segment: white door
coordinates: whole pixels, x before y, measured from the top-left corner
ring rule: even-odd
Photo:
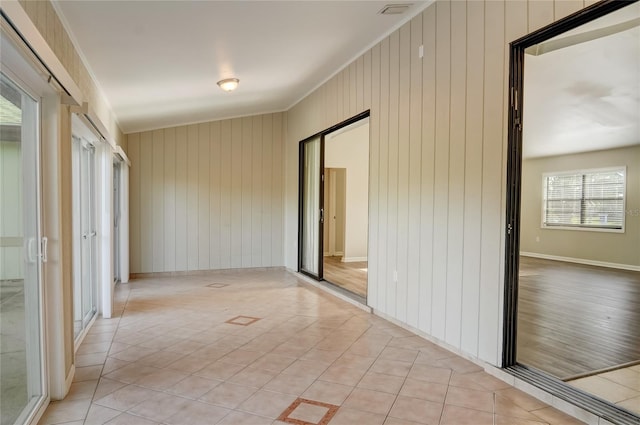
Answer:
[[[42,324],[43,308],[42,262],[46,260],[46,241],[41,238],[39,184],[39,146],[40,122],[39,101],[2,71],[0,75],[0,383],[0,424],[5,425],[27,422],[36,410],[44,403],[46,396],[44,383],[43,328]]]
[[[74,245],[74,332],[76,340],[87,327],[97,312],[97,264],[96,252],[97,248],[95,178],[95,148],[83,138],[73,135],[73,161]]]

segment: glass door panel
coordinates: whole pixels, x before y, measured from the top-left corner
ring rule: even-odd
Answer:
[[[5,425],[24,422],[42,400],[44,392],[41,313],[42,297],[41,268],[42,255],[39,214],[39,104],[4,74],[0,72],[0,383],[0,424]]]
[[[96,247],[95,185],[95,148],[85,140],[73,135],[73,175],[74,205],[74,334],[77,339],[96,314],[97,308]]]
[[[322,162],[321,153],[322,141],[320,135],[303,143],[301,155],[301,205],[300,228],[301,235],[300,240],[300,270],[317,278],[322,279],[322,263],[321,259],[322,253],[321,242],[323,214],[321,203],[321,182]]]

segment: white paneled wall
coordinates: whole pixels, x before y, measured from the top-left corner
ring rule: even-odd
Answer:
[[[288,111],[285,200],[285,265],[294,270],[297,263],[298,141],[371,108],[369,246],[369,277],[368,302],[375,310],[399,320],[473,356],[498,365],[501,351],[507,126],[508,43],[590,4],[581,0],[556,1],[551,0],[438,1],[356,60]],[[418,48],[423,45],[424,57],[419,59]]]
[[[283,266],[283,132],[286,121],[285,114],[277,113],[137,133],[128,135],[129,156],[132,163],[130,179],[131,239],[131,273],[162,272],[254,267]]]

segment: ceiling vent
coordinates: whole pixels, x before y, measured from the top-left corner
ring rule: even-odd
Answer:
[[[402,14],[408,10],[413,4],[386,4],[379,12],[379,14],[386,15],[397,15]]]

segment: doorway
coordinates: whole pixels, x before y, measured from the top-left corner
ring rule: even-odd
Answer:
[[[121,225],[120,227],[121,221],[121,170],[122,162],[114,158],[113,165],[113,245],[113,281],[116,283],[121,281],[121,263],[120,259],[121,253],[120,241]]]
[[[96,169],[96,160],[95,147],[91,140],[95,138],[90,130],[75,116],[73,122],[72,149],[73,215],[73,228],[74,248],[73,268],[74,336],[77,345],[82,338],[97,313],[98,294],[97,246]]]
[[[3,62],[3,70],[0,74],[0,290],[0,421],[1,425],[27,422],[44,402],[46,395],[44,374],[43,291],[42,262],[46,262],[46,240],[41,233],[40,194],[40,103],[37,96],[30,93],[28,87],[21,85],[18,78],[11,75]],[[11,46],[5,42],[3,33],[2,45],[3,55],[11,56]]]
[[[636,212],[640,204],[640,79],[640,3],[602,2],[521,39],[511,44],[511,70],[512,102],[510,113],[506,251],[505,324],[503,366],[532,383],[601,416],[620,423],[636,423],[640,414],[640,285],[640,225]]]
[[[317,280],[326,282],[357,301],[366,304],[367,286],[368,215],[369,143],[369,113],[366,112],[300,142],[299,271]]]

